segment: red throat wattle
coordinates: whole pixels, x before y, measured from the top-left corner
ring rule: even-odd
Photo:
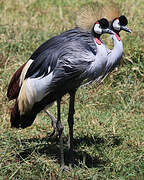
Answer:
[[[119,36],[116,32],[115,35],[118,41],[120,41],[120,34]]]
[[[95,38],[97,44],[100,45],[101,45],[102,42],[101,41],[99,38]]]

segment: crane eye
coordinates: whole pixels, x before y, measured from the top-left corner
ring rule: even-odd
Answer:
[[[100,28],[101,28],[100,24],[97,24],[97,27]]]

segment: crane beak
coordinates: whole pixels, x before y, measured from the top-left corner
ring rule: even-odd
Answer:
[[[115,33],[111,30],[107,28],[108,29],[103,29],[102,32],[104,33],[113,34]]]
[[[133,32],[126,26],[121,26],[120,29],[130,33]]]

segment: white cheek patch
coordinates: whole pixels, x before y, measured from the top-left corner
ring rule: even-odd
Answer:
[[[102,34],[102,29],[101,29],[99,24],[95,24],[94,28],[94,32],[98,34]]]
[[[118,31],[120,31],[120,29],[119,20],[117,18],[113,23],[113,28]]]

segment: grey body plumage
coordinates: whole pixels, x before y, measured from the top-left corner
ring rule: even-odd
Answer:
[[[85,32],[78,28],[67,32],[57,36],[56,42],[58,42],[57,48],[50,46],[50,50],[49,48],[40,53],[38,57],[36,57],[28,70],[25,78],[31,78],[35,79],[40,77],[43,78],[47,76],[52,72],[53,76],[51,80],[47,85],[47,94],[57,88],[58,89],[62,88],[67,88],[67,92],[74,88],[78,88],[82,84],[91,82],[99,80],[107,71],[106,67],[108,62],[107,54],[107,50],[104,43],[101,40],[101,45],[97,45],[95,38],[91,34],[90,32]],[[59,44],[65,36],[65,34],[67,35],[63,43]],[[33,55],[29,58],[32,59]],[[49,67],[50,67],[50,71],[48,72]],[[56,53],[52,52],[55,50]],[[40,83],[36,85],[41,85]],[[46,79],[49,81],[49,78]],[[40,63],[41,60],[41,65]]]

